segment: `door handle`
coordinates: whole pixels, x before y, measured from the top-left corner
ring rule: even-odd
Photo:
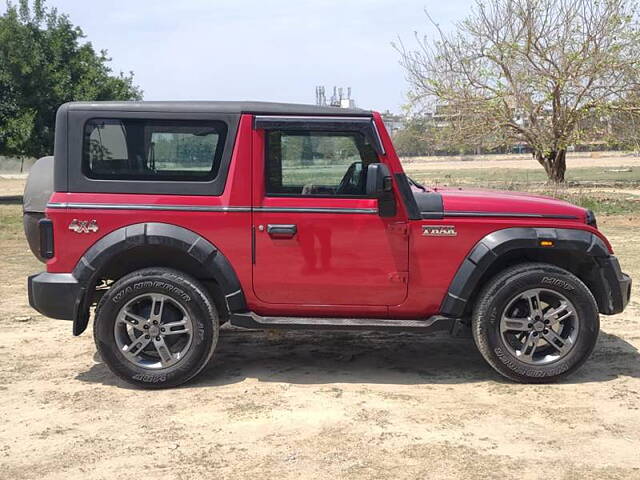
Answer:
[[[267,232],[271,238],[278,239],[288,239],[292,238],[296,235],[297,231],[297,226],[289,224],[268,224],[267,227]]]

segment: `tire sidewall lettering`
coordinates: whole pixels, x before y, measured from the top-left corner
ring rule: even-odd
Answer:
[[[550,276],[544,276],[540,282],[542,285],[546,285],[552,287],[559,288],[568,291],[575,291],[575,287],[568,282],[559,278]]]
[[[191,297],[179,287],[167,282],[157,280],[153,281],[149,280],[150,281],[143,281],[132,284],[134,285],[129,285],[123,288],[114,294],[111,300],[114,304],[119,304],[129,295],[135,292],[140,292],[149,289],[162,289],[169,293],[173,293],[179,297],[181,301],[187,303],[191,302]]]
[[[162,375],[144,374],[140,373],[132,376],[131,378],[134,380],[143,382],[148,383],[157,383],[164,382],[168,379],[166,375]]]

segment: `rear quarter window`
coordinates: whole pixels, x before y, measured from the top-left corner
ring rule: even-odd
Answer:
[[[82,164],[83,173],[90,179],[160,181],[172,180],[181,181],[209,181],[216,177],[219,169],[227,132],[226,123],[216,121],[170,120],[121,119],[101,118],[87,121],[83,130]]]

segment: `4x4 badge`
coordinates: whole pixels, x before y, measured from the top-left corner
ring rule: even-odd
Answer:
[[[423,236],[457,236],[457,231],[455,226],[446,225],[442,226],[438,226],[425,225],[423,228]]]
[[[81,220],[73,219],[68,228],[72,231],[76,233],[96,233],[99,229],[96,219],[90,220]]]

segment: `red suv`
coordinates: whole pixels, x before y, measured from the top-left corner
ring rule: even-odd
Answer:
[[[551,198],[507,192],[423,187],[406,176],[378,112],[287,104],[236,102],[101,102],[64,104],[57,113],[54,157],[41,160],[32,171],[25,194],[25,230],[35,253],[46,262],[46,271],[28,278],[29,303],[45,316],[72,321],[74,336],[84,332],[94,309],[94,338],[101,357],[114,373],[131,383],[148,387],[176,386],[196,376],[207,364],[215,349],[221,323],[250,328],[399,330],[421,332],[470,329],[482,356],[501,374],[518,382],[551,382],[579,368],[593,349],[599,332],[599,314],[619,314],[629,301],[631,281],[622,271],[591,211]]]

